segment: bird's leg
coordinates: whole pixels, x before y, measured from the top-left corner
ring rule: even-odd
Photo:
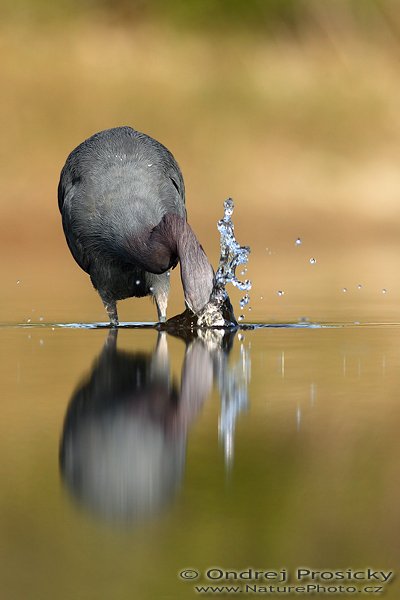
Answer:
[[[117,327],[119,324],[117,310],[116,303],[117,302],[113,301],[111,302],[105,303],[105,307],[107,311],[110,321],[110,325],[113,327]]]
[[[100,293],[101,298],[103,302],[105,308],[108,314],[110,321],[110,325],[113,327],[117,327],[119,323],[118,318],[117,308],[116,305],[116,301],[105,296]]]
[[[160,298],[156,298],[156,303],[158,315],[158,321],[162,323],[166,321],[166,319],[167,299],[162,299],[160,302]]]
[[[166,314],[168,301],[169,287],[169,273],[168,276],[163,276],[162,285],[158,285],[154,293],[154,296],[157,308],[159,322],[166,322]]]

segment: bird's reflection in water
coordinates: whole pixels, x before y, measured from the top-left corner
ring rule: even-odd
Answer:
[[[72,396],[65,419],[60,448],[60,468],[65,484],[75,498],[90,511],[107,520],[115,522],[138,522],[158,513],[171,502],[181,483],[184,469],[187,433],[212,388],[214,378],[218,380],[222,402],[222,411],[226,411],[229,391],[237,388],[230,379],[227,358],[233,343],[234,333],[211,332],[203,338],[195,336],[187,340],[179,390],[171,379],[166,332],[160,333],[154,353],[120,351],[117,346],[118,330],[111,330],[100,355],[96,361],[89,377]],[[232,441],[232,409],[229,414],[230,430],[227,437]]]

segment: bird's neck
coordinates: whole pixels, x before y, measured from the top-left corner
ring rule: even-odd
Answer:
[[[214,280],[214,271],[204,251],[192,229],[185,219],[175,214],[171,214],[164,217],[165,233],[174,244],[176,248],[176,253],[179,258],[181,266],[181,278],[183,286],[186,304],[194,313],[198,314],[208,301],[212,292]]]

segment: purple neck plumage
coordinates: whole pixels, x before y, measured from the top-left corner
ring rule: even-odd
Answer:
[[[148,271],[154,273],[162,273],[174,266],[180,260],[181,276],[186,304],[196,315],[200,312],[209,300],[213,288],[214,278],[214,271],[192,229],[184,218],[176,214],[171,213],[165,215],[158,225],[152,231],[148,239],[140,246],[135,244],[135,251],[139,263]]]
[[[177,248],[181,266],[181,278],[184,290],[185,300],[188,306],[193,312],[197,314],[202,310],[209,300],[213,288],[214,278],[214,272],[201,245],[197,239],[192,229],[186,221],[182,219],[180,233],[177,238]]]

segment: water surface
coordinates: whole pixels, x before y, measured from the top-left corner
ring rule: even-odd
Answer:
[[[194,598],[193,582],[180,580],[177,573],[188,566],[202,571],[208,567],[293,569],[304,564],[317,568],[396,568],[399,554],[399,473],[398,462],[400,335],[399,326],[273,327],[242,331],[222,340],[209,335],[185,341],[147,328],[122,328],[117,336],[103,329],[45,326],[2,328],[2,409],[0,448],[1,587],[7,599],[65,599]],[[388,586],[385,598],[399,597],[398,581]]]

